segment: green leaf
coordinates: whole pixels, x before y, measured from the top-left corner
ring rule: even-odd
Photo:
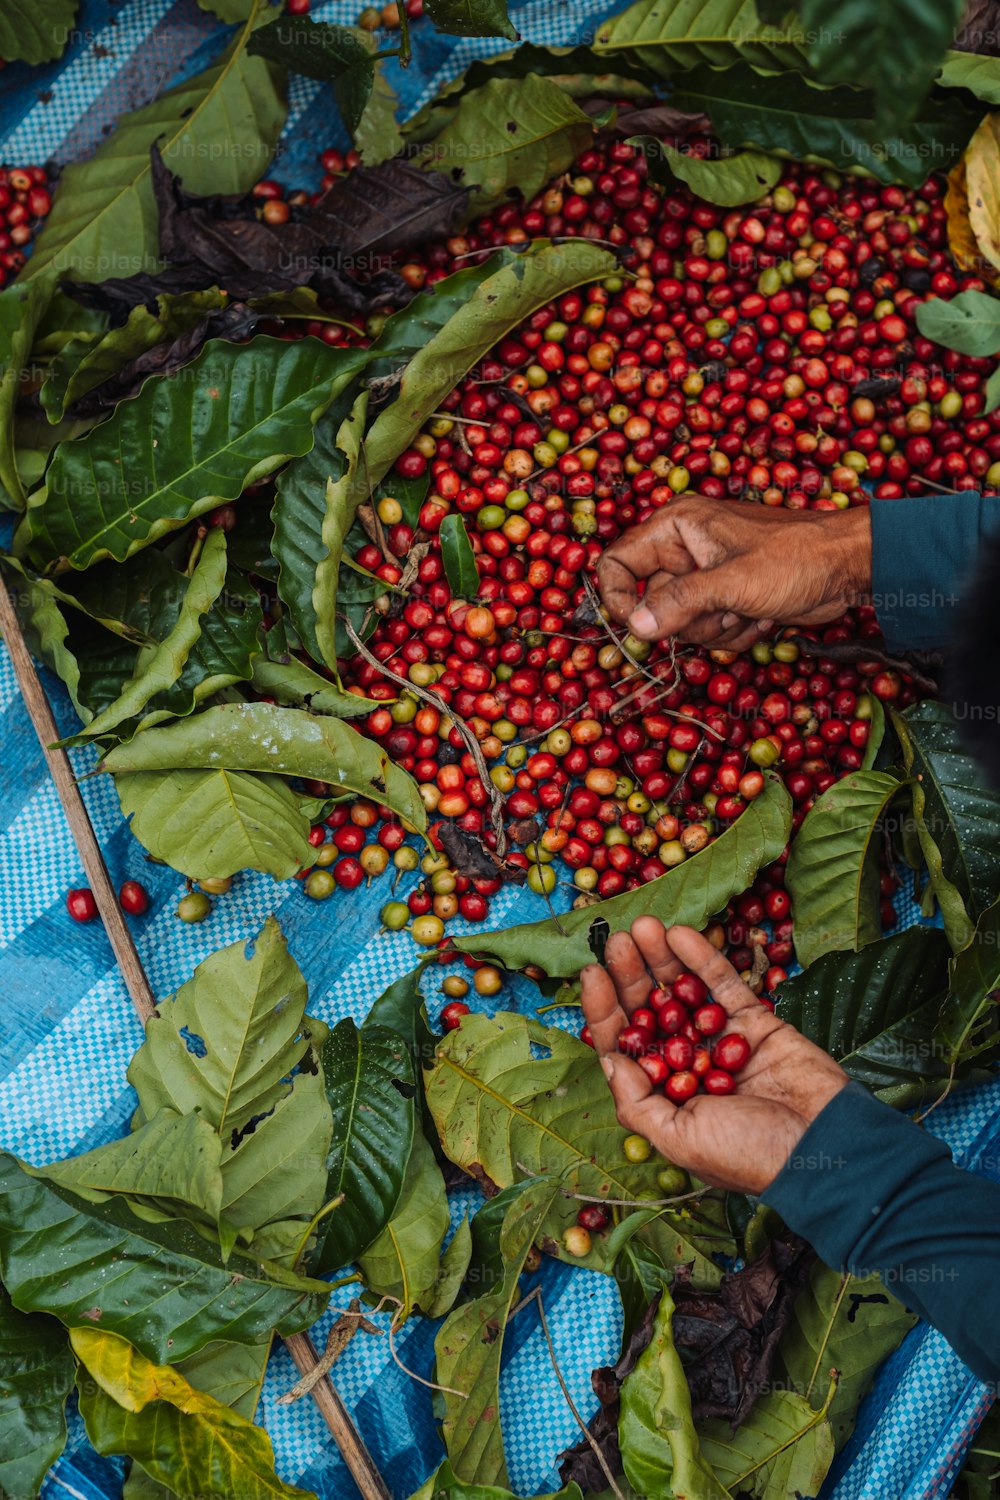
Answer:
[[[324,550],[316,560],[311,604],[315,619],[315,632],[322,659],[334,671],[337,666],[336,633],[337,583],[345,542],[359,507],[367,497],[369,490],[364,473],[358,471],[368,394],[365,390],[357,398],[337,432],[336,445],[343,458],[342,472],[336,479],[328,477],[325,487],[325,505],[321,526],[321,541]]]
[[[637,136],[629,139],[629,144],[637,147],[648,160],[651,178],[667,187],[676,179],[687,183],[696,195],[716,204],[730,206],[756,201],[774,186],[781,176],[782,164],[776,158],[754,151],[745,151],[730,156],[702,158],[684,153],[651,136]]]
[[[423,153],[425,163],[471,190],[471,210],[480,213],[505,201],[513,190],[529,200],[545,183],[567,169],[593,138],[594,122],[558,85],[535,73],[520,79],[494,79],[462,96],[457,111]]]
[[[135,676],[115,701],[90,721],[84,730],[60,743],[76,744],[109,735],[126,721],[136,718],[156,694],[170,689],[179,679],[202,630],[202,619],[212,608],[225,586],[227,570],[226,537],[222,527],[210,531],[187,588],[174,625],[162,642],[152,649]]]
[[[798,960],[805,968],[818,957],[833,950],[856,949],[880,936],[878,859],[882,821],[891,802],[904,784],[892,773],[859,770],[846,776],[817,798],[795,837],[786,871],[786,882],[795,910],[795,944]]]
[[[345,1202],[319,1226],[319,1240],[312,1264],[314,1272],[329,1272],[357,1259],[388,1224],[399,1202],[414,1136],[414,1084],[412,1063],[405,1043],[391,1031],[367,1025],[361,1030],[347,1017],[334,1028],[321,1049],[327,1096],[335,1125],[325,1196],[327,1202],[342,1193]]]
[[[507,0],[426,0],[425,12],[438,30],[452,35],[469,36],[500,36],[516,42],[518,33],[509,19]]]
[[[401,1304],[394,1317],[402,1322],[416,1307],[425,1312],[435,1304],[440,1276],[441,1246],[451,1222],[443,1178],[431,1148],[422,1133],[417,1132],[414,1137],[401,1195],[391,1218],[384,1229],[357,1260],[368,1289],[376,1296],[389,1295]]]
[[[989,415],[1000,406],[1000,367],[988,379],[985,390],[984,414]]]
[[[89,1439],[100,1454],[125,1454],[141,1465],[147,1476],[181,1494],[210,1493],[241,1496],[241,1500],[305,1500],[308,1492],[285,1484],[275,1475],[273,1447],[265,1430],[190,1384],[174,1367],[152,1363],[122,1338],[91,1328],[74,1328],[71,1333],[73,1347],[91,1381],[80,1381],[80,1409]]]
[[[805,60],[806,36],[798,17],[788,16],[784,25],[762,24],[752,0],[712,0],[693,6],[686,0],[640,0],[599,27],[593,47],[599,56],[623,50],[655,71],[666,74],[705,63],[716,68],[728,68],[741,60],[752,66],[773,71],[783,68],[803,69]]]
[[[929,700],[893,717],[902,744],[907,773],[918,781],[914,791],[914,811],[941,854],[943,877],[955,887],[970,917],[974,920],[992,903],[1000,886],[1000,843],[995,836],[1000,817],[1000,795],[990,789],[976,760],[963,749],[955,716],[944,704]],[[950,924],[946,922],[955,947],[964,947],[971,937],[971,924],[960,920]],[[931,869],[932,883],[938,893],[941,878]]]
[[[499,1377],[506,1323],[519,1293],[519,1281],[525,1260],[560,1191],[557,1180],[543,1179],[526,1184],[508,1205],[499,1239],[503,1270],[501,1280],[493,1289],[452,1311],[435,1339],[437,1384],[447,1388],[443,1393],[444,1410],[443,1435],[449,1460],[458,1477],[470,1483],[506,1486],[507,1472],[500,1423]]]
[[[356,718],[366,715],[380,704],[375,701],[340,688],[288,652],[283,658],[276,660],[264,654],[255,656],[252,671],[252,686],[261,697],[272,697],[285,706],[305,709],[316,714],[327,714],[340,718]]]
[[[916,927],[865,946],[856,954],[832,952],[818,959],[808,970],[782,983],[777,1013],[834,1056],[853,1078],[903,1104],[925,1093],[924,1082],[945,1079],[948,1073],[944,1049],[934,1043],[934,1031],[947,988],[948,942],[938,929]]]
[[[242,194],[264,173],[285,120],[285,103],[269,63],[247,55],[246,47],[260,2],[255,0],[248,22],[220,62],[156,98],[140,110],[120,116],[113,131],[92,156],[63,170],[51,212],[22,274],[23,281],[43,273],[66,275],[74,271],[91,282],[151,270],[157,263],[158,244],[157,217],[151,181],[150,150],[157,141],[167,168],[180,174],[188,191],[201,194]]]
[[[221,1342],[210,1344],[177,1364],[176,1368],[196,1389],[206,1392],[251,1420],[257,1406],[271,1344],[270,1340],[258,1345],[243,1345]]]
[[[50,423],[57,424],[73,403],[117,374],[127,363],[162,343],[196,327],[211,310],[225,306],[226,295],[214,288],[176,296],[164,295],[156,298],[156,312],[142,303],[130,309],[127,321],[96,338],[88,333],[68,343],[57,356],[39,393],[40,400]]]
[[[152,1224],[140,1220],[117,1198],[96,1206],[28,1172],[13,1156],[0,1152],[0,1259],[3,1281],[16,1307],[25,1312],[48,1312],[70,1327],[100,1320],[101,1328],[127,1338],[151,1358],[180,1360],[215,1339],[257,1344],[274,1330],[283,1335],[309,1327],[326,1307],[328,1287],[233,1253],[224,1266],[216,1249],[184,1223]]]
[[[27,1315],[15,1309],[4,1287],[0,1285],[0,1482],[0,1493],[15,1500],[37,1494],[45,1475],[63,1449],[66,1439],[65,1401],[73,1385],[75,1364],[63,1329],[54,1320],[40,1315]]]
[[[27,8],[16,0],[0,0],[0,55],[6,62],[23,61],[33,65],[52,60],[61,56],[71,33],[78,8],[79,0],[40,0]]]
[[[869,736],[864,749],[861,768],[864,771],[872,770],[885,740],[886,728],[886,720],[885,713],[880,699],[871,696],[871,712]]]
[[[961,19],[965,0],[843,0],[832,14],[826,0],[800,0],[801,21],[809,36],[808,58],[817,76],[825,82],[858,85],[872,89],[877,102],[876,123],[884,132],[910,122],[928,91]]]
[[[722,73],[704,67],[683,76],[670,99],[680,109],[709,112],[715,132],[723,146],[732,150],[748,147],[829,166],[851,173],[874,176],[880,182],[920,187],[926,178],[929,159],[945,170],[957,160],[979,122],[979,115],[950,99],[930,98],[922,105],[915,120],[899,132],[887,134],[874,124],[875,101],[871,92],[844,87],[822,90],[795,72],[766,77],[741,64]]]
[[[434,1294],[427,1310],[428,1316],[432,1319],[445,1316],[452,1309],[467,1275],[472,1251],[472,1232],[467,1217],[463,1217],[453,1237],[441,1258]]]
[[[832,1270],[816,1261],[807,1284],[794,1300],[792,1316],[779,1342],[778,1361],[789,1388],[817,1408],[825,1398],[830,1369],[835,1368],[841,1377],[828,1413],[837,1449],[843,1446],[853,1429],[857,1411],[883,1361],[892,1353],[917,1320],[897,1299],[888,1293],[876,1275],[860,1278]]]
[[[463,519],[458,513],[449,513],[444,519],[440,528],[441,556],[452,597],[466,600],[475,598],[479,589],[479,575],[475,557]]]
[[[76,441],[59,444],[49,468],[46,503],[31,509],[25,522],[31,553],[58,570],[86,568],[104,556],[122,560],[267,475],[292,456],[307,453],[313,444],[313,425],[357,365],[357,356],[311,338],[290,342],[260,336],[244,346],[213,339],[185,372],[149,379],[135,398],[121,403],[107,420]]]
[[[193,879],[222,879],[248,868],[260,870],[281,880],[290,878],[310,862],[309,821],[300,811],[298,797],[280,777],[219,769],[118,774],[115,782],[123,814],[131,820],[131,832],[152,856]]]
[[[430,1477],[424,1486],[412,1496],[410,1500],[517,1500],[510,1491],[493,1486],[471,1485],[455,1477],[451,1464],[446,1460],[435,1474]],[[574,1482],[557,1492],[537,1497],[537,1500],[583,1500],[582,1492]]]
[[[824,1409],[816,1413],[802,1397],[789,1391],[777,1391],[761,1396],[735,1434],[726,1420],[711,1419],[697,1423],[703,1459],[710,1464],[726,1495],[737,1494],[751,1500],[784,1500],[790,1496],[816,1496],[834,1458],[834,1436]]]
[[[1000,901],[989,908],[980,918],[971,942],[952,958],[949,994],[941,1012],[936,1031],[936,1038],[942,1045],[948,1065],[957,1066],[965,1057],[978,1056],[996,1041],[997,993],[1000,988]],[[988,1017],[990,1024],[985,1038],[981,1035],[982,1023]]]
[[[966,89],[988,104],[995,106],[1000,105],[1000,58],[990,55],[983,55],[950,49],[945,54],[935,82],[941,87]]]
[[[32,578],[12,559],[4,558],[4,566],[17,571],[18,575],[13,592],[15,606],[30,649],[36,656],[40,656],[65,684],[79,717],[86,723],[92,713],[84,702],[80,687],[81,675],[80,666],[70,641],[70,627],[58,600],[43,581]]]
[[[557,1174],[567,1194],[554,1204],[547,1249],[558,1253],[558,1237],[577,1215],[574,1193],[634,1200],[641,1191],[655,1191],[662,1158],[636,1164],[627,1162],[622,1145],[628,1132],[617,1123],[614,1104],[593,1049],[564,1032],[523,1016],[502,1012],[494,1018],[472,1014],[440,1043],[433,1065],[425,1075],[427,1103],[447,1157],[465,1171],[502,1189],[524,1181],[525,1173]],[[698,1283],[716,1285],[720,1272],[696,1247],[692,1222],[664,1213],[643,1233],[658,1249],[662,1242],[667,1263],[691,1262]],[[584,1265],[603,1270],[603,1244],[598,1241]]]
[[[128,744],[114,748],[101,762],[104,769],[114,772],[187,769],[222,769],[269,773],[325,781],[339,793],[353,792],[391,807],[403,821],[420,832],[426,828],[426,813],[412,778],[389,760],[376,744],[333,718],[312,716],[305,711],[258,703],[218,705],[171,725],[147,730]]]
[[[259,28],[248,42],[247,54],[268,58],[288,70],[321,81],[333,80],[347,71],[371,69],[371,49],[366,38],[355,28],[315,21],[307,14],[285,14]],[[357,123],[345,119],[345,123],[352,132]]]
[[[365,166],[374,167],[397,155],[403,146],[403,137],[396,119],[398,99],[384,72],[382,62],[375,62],[372,87],[364,109],[353,132],[354,143]],[[344,93],[343,80],[337,92],[339,101]],[[345,106],[341,103],[342,113]]]
[[[167,1106],[153,1108],[148,1119],[132,1134],[46,1167],[41,1176],[97,1203],[115,1194],[165,1211],[175,1217],[204,1217],[211,1223],[217,1222],[221,1211],[223,1187],[220,1139],[209,1123],[198,1114],[181,1115]]]
[[[44,282],[25,287],[14,286],[0,292],[0,487],[0,499],[11,508],[22,510],[26,494],[15,460],[15,414],[36,330],[51,297],[51,286]],[[3,16],[0,10],[0,42],[2,38]]]
[[[934,296],[918,306],[916,316],[918,328],[923,336],[958,352],[977,357],[988,357],[1000,351],[1000,299],[987,293],[969,290],[948,300]]]
[[[674,1305],[667,1288],[662,1289],[651,1340],[640,1356],[634,1370],[625,1378],[620,1391],[619,1441],[625,1476],[638,1493],[655,1500],[681,1495],[687,1500],[729,1500],[727,1495],[701,1451],[691,1411],[691,1401],[683,1366],[673,1341],[672,1324]]]
[[[602,917],[613,932],[628,929],[637,916],[649,912],[667,922],[694,926],[699,929],[735,895],[747,889],[758,869],[776,858],[785,847],[791,825],[791,804],[781,782],[770,776],[764,790],[717,840],[673,870],[640,889],[552,919],[514,927],[501,932],[485,932],[455,941],[458,950],[491,953],[512,970],[530,963],[541,966],[548,975],[575,977],[592,959],[587,937],[593,921]]]

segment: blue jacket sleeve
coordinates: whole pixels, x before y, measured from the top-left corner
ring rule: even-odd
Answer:
[[[932,649],[946,645],[953,634],[955,614],[965,585],[976,564],[981,539],[1000,528],[1000,499],[967,492],[961,494],[890,500],[872,500],[870,507],[872,534],[872,600],[887,646],[892,651]]]
[[[905,1305],[939,1329],[969,1368],[984,1381],[1000,1380],[1000,1184],[955,1167],[947,1146],[915,1123],[879,1101],[854,1082],[836,1095],[807,1130],[793,1156],[763,1196],[793,1230],[809,1241],[828,1265],[861,1275],[876,1271]]]

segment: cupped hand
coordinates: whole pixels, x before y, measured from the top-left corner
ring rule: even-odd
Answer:
[[[658,919],[646,915],[635,922],[630,933],[615,933],[606,944],[606,969],[592,964],[582,971],[582,1000],[584,1013],[613,1094],[620,1124],[646,1137],[670,1161],[685,1168],[711,1186],[761,1194],[785,1166],[809,1124],[848,1081],[846,1073],[828,1055],[761,1004],[730,963],[702,935],[685,926],[666,928]],[[730,1019],[726,1030],[743,1034],[753,1050],[749,1061],[736,1076],[736,1091],[727,1097],[701,1094],[678,1107],[654,1090],[642,1067],[616,1050],[619,1032],[635,1010],[646,1004],[653,985],[668,984],[682,969],[699,975]]]
[[[674,500],[605,550],[596,569],[602,598],[615,620],[626,621],[637,639],[656,640],[672,636],[698,644],[742,650],[780,623],[814,625],[836,619],[871,583],[871,529],[865,506],[842,512],[791,511],[746,503],[722,502],[695,495]],[[646,589],[640,600],[639,584],[645,579]]]

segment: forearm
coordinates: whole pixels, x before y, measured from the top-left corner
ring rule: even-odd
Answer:
[[[944,1144],[852,1083],[831,1100],[803,1136],[796,1151],[763,1197],[795,1231],[808,1240],[826,1263],[861,1274],[878,1270],[891,1291],[944,1334],[960,1356],[983,1381],[1000,1379],[1000,1185],[956,1168]]]

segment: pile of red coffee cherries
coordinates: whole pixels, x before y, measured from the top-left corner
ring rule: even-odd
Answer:
[[[0,288],[14,278],[25,262],[26,252],[52,207],[48,176],[44,168],[39,166],[22,167],[0,168]]]

